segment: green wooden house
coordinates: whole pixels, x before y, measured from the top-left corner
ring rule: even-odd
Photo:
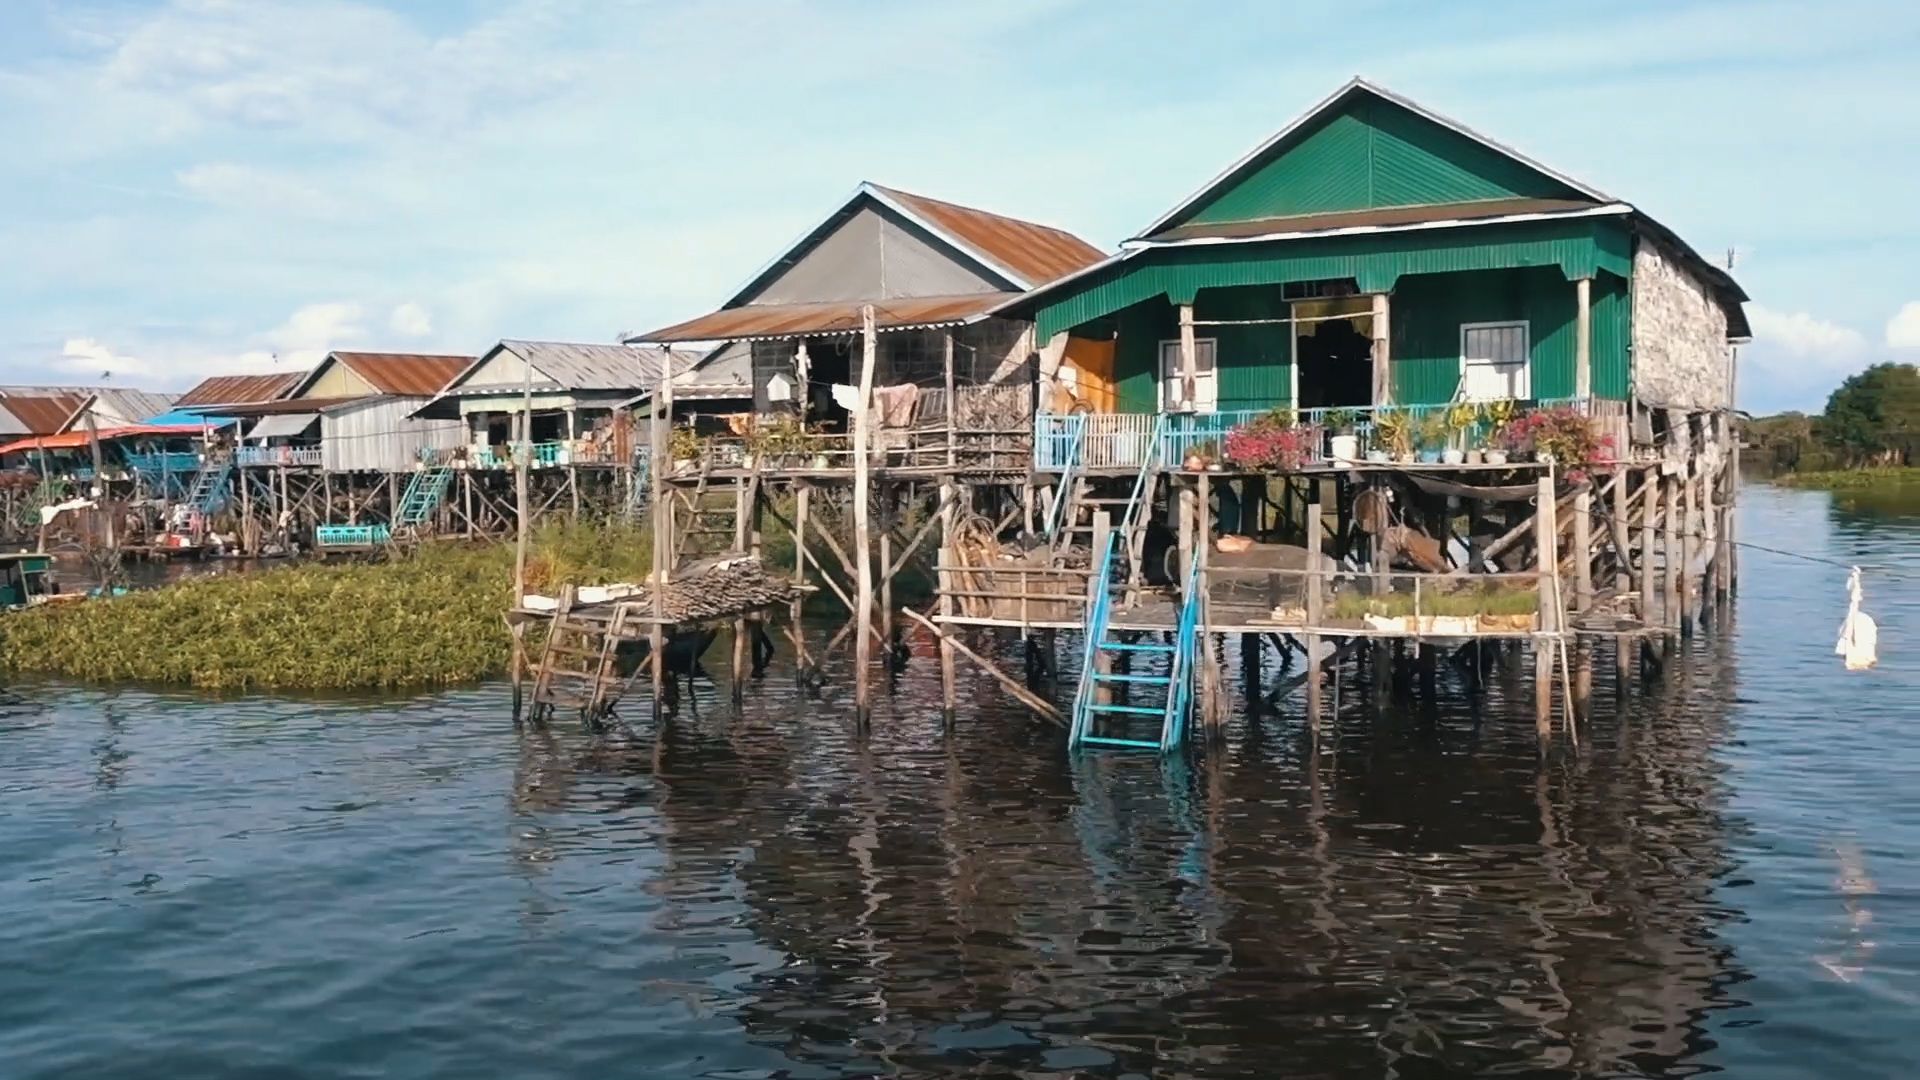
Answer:
[[[1731,406],[1732,344],[1748,335],[1738,284],[1638,209],[1389,91],[1356,78],[1162,215],[1105,261],[1026,294],[1003,311],[1033,319],[1042,347],[1040,377],[1050,390],[1112,385],[1119,414],[1187,413],[1218,417],[1215,423],[1187,419],[1186,429],[1204,432],[1281,405],[1312,416],[1322,409],[1441,406],[1460,400],[1575,401],[1627,431],[1634,406],[1706,412]],[[1107,372],[1078,368],[1072,358],[1091,355],[1112,366]],[[1042,420],[1040,466],[1053,456]]]

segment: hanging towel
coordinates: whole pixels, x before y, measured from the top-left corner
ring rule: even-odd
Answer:
[[[1853,567],[1848,581],[1849,599],[1848,611],[1841,627],[1835,650],[1836,654],[1843,656],[1847,671],[1871,669],[1877,662],[1877,626],[1871,617],[1860,611],[1862,596],[1859,567]]]

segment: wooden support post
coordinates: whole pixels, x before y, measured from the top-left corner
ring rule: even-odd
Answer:
[[[879,627],[880,639],[891,654],[897,645],[893,615],[893,578],[895,572],[892,547],[895,512],[894,501],[898,491],[890,487],[880,492],[881,516],[878,540],[879,550]],[[894,667],[894,656],[890,655],[884,658],[890,670]]]
[[[460,473],[461,478],[463,515],[466,521],[466,538],[470,540],[475,537],[476,527],[473,516],[473,497],[472,474],[470,469],[462,469]],[[283,472],[282,481],[284,485],[285,480]]]
[[[736,484],[733,549],[744,553],[754,546],[751,535],[754,508],[752,504],[757,502],[757,484],[751,479]],[[732,636],[730,697],[735,706],[743,704],[749,650],[747,618],[743,615],[733,621]]]
[[[1371,367],[1372,401],[1377,407],[1391,403],[1390,302],[1387,293],[1374,293],[1371,299],[1371,314],[1372,362]]]
[[[1624,465],[1615,465],[1613,473],[1612,503],[1610,517],[1610,536],[1616,563],[1614,584],[1616,600],[1630,595],[1634,574],[1633,560],[1628,531],[1629,500],[1628,487],[1628,474]],[[1616,692],[1625,693],[1630,681],[1632,656],[1625,637],[1615,637]]]
[[[854,475],[853,480],[854,542],[857,568],[855,630],[856,726],[864,732],[870,723],[869,678],[872,644],[871,636],[873,593],[870,512],[870,464],[869,455],[873,381],[877,359],[877,335],[873,305],[862,306],[862,350],[858,394],[853,424]]]
[[[1724,529],[1722,533],[1727,549],[1727,570],[1722,579],[1730,597],[1737,594],[1740,553],[1737,538],[1737,505],[1741,484],[1741,438],[1739,425],[1730,414],[1726,419],[1727,431],[1727,470],[1726,493],[1723,501],[1727,509]]]
[[[1194,412],[1197,393],[1197,345],[1194,323],[1194,304],[1185,303],[1178,306],[1180,379],[1180,391],[1178,397],[1180,412]]]
[[[1557,510],[1554,482],[1550,475],[1543,475],[1538,481],[1535,526],[1537,556],[1539,633],[1534,640],[1536,732],[1542,747],[1550,742],[1553,689],[1554,646],[1559,628],[1557,619],[1560,599],[1558,595]]]
[[[1198,479],[1197,489],[1191,502],[1194,518],[1191,527],[1200,571],[1196,586],[1199,591],[1199,622],[1196,639],[1198,655],[1190,659],[1197,664],[1200,684],[1197,699],[1201,709],[1201,727],[1210,743],[1220,741],[1224,733],[1224,717],[1220,702],[1221,676],[1213,647],[1208,598],[1208,573],[1213,527],[1211,508],[1211,474],[1202,473]],[[1184,560],[1180,571],[1183,589],[1187,565]]]
[[[953,576],[948,567],[955,565],[954,530],[957,514],[955,482],[951,474],[946,474],[939,481],[939,507],[941,538],[937,560],[938,607],[943,631],[938,637],[943,698],[943,723],[946,730],[951,731],[956,717],[956,679],[954,649],[947,635],[955,631],[948,621],[954,615]],[[952,343],[949,333],[948,346],[950,358]]]
[[[662,371],[656,382],[655,392],[649,402],[650,469],[650,512],[652,519],[652,617],[649,629],[649,646],[652,706],[652,715],[657,723],[663,718],[665,709],[665,624],[664,591],[670,579],[673,560],[672,512],[667,500],[665,473],[670,466],[668,429],[672,418],[672,388],[671,351],[663,352]]]
[[[1648,467],[1643,474],[1641,494],[1642,511],[1639,540],[1639,615],[1644,626],[1651,627],[1655,625],[1655,598],[1654,555],[1656,539],[1656,525],[1659,515],[1660,468]],[[1663,639],[1648,637],[1645,642],[1649,648],[1659,648],[1655,643]]]
[[[1176,518],[1175,522],[1177,559],[1176,584],[1181,584],[1194,552],[1196,515],[1195,506],[1195,491],[1191,482],[1183,478],[1177,482],[1175,498],[1171,502],[1171,509]]]
[[[1325,584],[1322,567],[1322,550],[1321,505],[1316,497],[1307,504],[1306,554],[1306,569],[1303,580],[1305,594],[1306,632],[1304,636],[1307,670],[1307,716],[1310,729],[1316,740],[1320,734],[1321,720],[1322,676],[1318,655],[1319,636],[1314,632],[1322,623],[1322,607]]]
[[[1664,539],[1665,572],[1664,577],[1664,625],[1670,630],[1678,630],[1682,611],[1681,582],[1683,575],[1683,557],[1678,493],[1679,479],[1663,475],[1660,480],[1663,496],[1663,510],[1661,528]]]
[[[790,607],[790,636],[796,652],[795,665],[797,678],[805,678],[810,672],[802,631],[806,593],[807,533],[811,487],[803,481],[796,484],[793,528],[794,558],[794,573],[793,582],[796,588]]]
[[[245,466],[235,468],[234,473],[236,484],[239,490],[241,509],[241,521],[240,540],[242,552],[250,556],[258,554],[257,524],[254,519],[250,486]],[[89,424],[93,418],[89,413]],[[100,475],[96,467],[96,478]]]
[[[1575,581],[1573,611],[1584,612],[1592,606],[1594,593],[1592,575],[1591,530],[1592,508],[1592,493],[1590,488],[1584,488],[1575,493],[1573,504],[1572,539]]]
[[[1680,624],[1683,637],[1691,637],[1695,629],[1697,586],[1694,574],[1699,548],[1696,490],[1698,481],[1692,470],[1698,462],[1697,454],[1686,466],[1678,481],[1680,489],[1681,506],[1680,529],[1681,539]]]
[[[959,422],[959,412],[956,388],[955,362],[955,341],[953,329],[948,329],[944,335],[944,373],[947,408],[946,459],[947,468],[951,470],[957,466],[957,434]]]
[[[1591,327],[1591,278],[1583,277],[1575,280],[1576,295],[1575,362],[1575,397],[1583,403],[1592,398],[1591,379],[1592,374],[1591,351],[1592,334]]]

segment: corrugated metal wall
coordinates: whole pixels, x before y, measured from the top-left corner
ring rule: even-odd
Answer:
[[[1624,278],[1631,272],[1631,244],[1623,227],[1605,219],[1561,219],[1493,226],[1406,233],[1380,233],[1244,245],[1209,245],[1154,250],[1087,278],[1035,313],[1039,340],[1162,294],[1176,301],[1194,296],[1200,289],[1353,278],[1363,292],[1391,291],[1402,275],[1555,266],[1569,279],[1605,270]]]
[[[1199,336],[1217,337],[1218,389],[1220,411],[1266,409],[1291,401],[1291,344],[1287,324],[1266,324],[1199,328]],[[1210,290],[1196,299],[1196,319],[1245,320],[1286,319],[1290,310],[1279,289],[1270,288]]]
[[[418,461],[421,448],[448,449],[462,445],[466,439],[464,423],[457,420],[408,420],[407,414],[425,404],[428,399],[411,397],[386,397],[321,413],[322,468],[335,472],[386,471],[394,472],[408,470]]]
[[[1460,329],[1462,323],[1525,320],[1529,323],[1532,395],[1536,397],[1569,397],[1575,392],[1574,363],[1576,352],[1576,293],[1574,284],[1553,267],[1460,274],[1416,275],[1402,278],[1392,298],[1393,399],[1401,404],[1437,404],[1451,400],[1458,388],[1460,368]],[[1596,361],[1601,350],[1596,318]]]
[[[1174,224],[1240,221],[1290,215],[1526,197],[1553,198],[1579,197],[1563,184],[1459,134],[1389,102],[1361,96],[1275,152],[1269,160]]]
[[[1631,383],[1631,305],[1628,281],[1604,274],[1595,280],[1592,290],[1592,368],[1591,391],[1597,397],[1623,401],[1629,399]]]

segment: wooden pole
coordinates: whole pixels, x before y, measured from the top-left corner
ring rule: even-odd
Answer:
[[[951,470],[957,466],[957,434],[959,419],[959,404],[957,399],[955,367],[955,340],[953,331],[949,328],[944,335],[944,373],[947,404],[946,465]]]
[[[895,513],[894,497],[897,493],[888,486],[881,493],[881,511],[878,541],[879,573],[879,626],[880,638],[890,652],[896,644],[893,616],[893,596],[892,583],[895,570],[892,551],[892,536]],[[893,656],[889,655],[885,659],[890,671],[893,664]]]
[[[1639,575],[1639,597],[1640,615],[1643,625],[1650,627],[1655,626],[1654,613],[1655,590],[1654,559],[1657,521],[1659,514],[1660,469],[1655,465],[1645,470],[1642,480],[1642,511],[1639,541],[1640,568]],[[1648,638],[1648,646],[1654,647],[1659,638]]]
[[[1214,654],[1207,599],[1208,567],[1211,545],[1211,474],[1202,472],[1193,504],[1195,518],[1192,527],[1200,573],[1196,586],[1199,591],[1200,618],[1196,640],[1199,655],[1193,658],[1201,675],[1198,699],[1202,712],[1202,726],[1209,742],[1223,739],[1224,718],[1220,704],[1221,677]],[[1183,578],[1187,571],[1184,564],[1180,572]]]
[[[1374,293],[1371,300],[1372,373],[1372,402],[1377,406],[1389,404],[1391,400],[1390,301],[1387,293]]]
[[[1575,579],[1574,606],[1575,612],[1584,612],[1592,606],[1594,591],[1592,573],[1591,539],[1592,493],[1588,487],[1575,493],[1573,505],[1572,540]]]
[[[1617,599],[1629,596],[1635,572],[1628,533],[1629,497],[1627,487],[1627,473],[1624,465],[1616,465],[1614,469],[1610,530],[1616,563],[1615,580],[1615,595]],[[1632,656],[1627,637],[1615,636],[1616,692],[1625,693],[1630,681]]]
[[[757,485],[750,480],[737,482],[735,494],[736,500],[733,545],[735,551],[746,552],[754,545],[750,533]],[[731,668],[731,701],[737,706],[743,703],[748,654],[748,629],[746,617],[742,615],[733,621]]]
[[[1683,572],[1683,562],[1677,479],[1662,474],[1661,481],[1664,503],[1661,526],[1665,541],[1664,545],[1665,565],[1664,581],[1665,625],[1669,630],[1678,629],[1682,605],[1681,596],[1681,580]]]
[[[1178,307],[1179,333],[1180,391],[1179,396],[1180,411],[1194,411],[1197,392],[1197,343],[1194,324],[1194,304],[1185,302]]]
[[[1591,329],[1591,278],[1583,277],[1575,280],[1576,296],[1576,320],[1575,395],[1578,400],[1586,403],[1592,396]]]
[[[869,672],[872,646],[871,635],[873,596],[871,537],[869,517],[870,479],[869,449],[873,383],[877,356],[877,335],[873,305],[862,305],[862,352],[857,405],[853,419],[854,476],[853,491],[857,575],[856,590],[856,724],[863,732],[870,725]]]
[[[653,717],[657,721],[663,717],[665,706],[665,589],[670,580],[673,560],[672,515],[667,502],[665,475],[670,466],[668,430],[672,417],[672,388],[671,351],[663,353],[662,369],[649,407],[650,458],[650,513],[652,520],[652,618],[649,630],[649,650]]]
[[[1325,586],[1322,567],[1322,507],[1316,495],[1306,508],[1306,572],[1304,576],[1306,621],[1307,632],[1304,637],[1307,669],[1307,716],[1310,729],[1316,741],[1320,733],[1321,723],[1322,675],[1318,654],[1319,636],[1314,632],[1322,621],[1323,594]]]
[[[1693,572],[1698,546],[1696,535],[1697,521],[1694,490],[1696,481],[1689,471],[1683,471],[1676,480],[1680,503],[1679,529],[1680,549],[1679,596],[1680,600],[1679,621],[1683,638],[1691,637],[1694,629],[1693,597],[1696,591]],[[1690,469],[1693,463],[1689,462],[1685,468]]]
[[[1558,573],[1557,536],[1557,503],[1553,478],[1550,474],[1539,477],[1537,493],[1536,531],[1538,603],[1540,630],[1534,641],[1536,733],[1543,748],[1551,739],[1551,725],[1555,636],[1559,630],[1558,619],[1559,598],[1555,588]]]
[[[796,484],[793,530],[794,554],[794,583],[796,590],[790,606],[790,633],[796,652],[796,676],[806,675],[808,666],[802,631],[806,590],[807,540],[806,536],[809,514],[810,486],[803,482]]]
[[[939,480],[939,508],[941,536],[937,566],[938,607],[942,629],[952,631],[949,621],[954,614],[953,575],[948,568],[955,565],[954,530],[956,515],[956,495],[954,478],[949,473]],[[943,727],[951,732],[956,716],[956,675],[953,645],[943,632],[938,637],[943,699]],[[951,335],[949,335],[949,357],[951,353]]]
[[[514,601],[515,609],[524,607],[529,530],[528,463],[521,451],[527,433],[530,429],[530,412],[524,410],[514,417],[515,438],[514,442],[517,519]],[[512,661],[513,713],[516,721],[521,714],[522,691],[527,659],[524,645],[525,623],[516,623]]]

